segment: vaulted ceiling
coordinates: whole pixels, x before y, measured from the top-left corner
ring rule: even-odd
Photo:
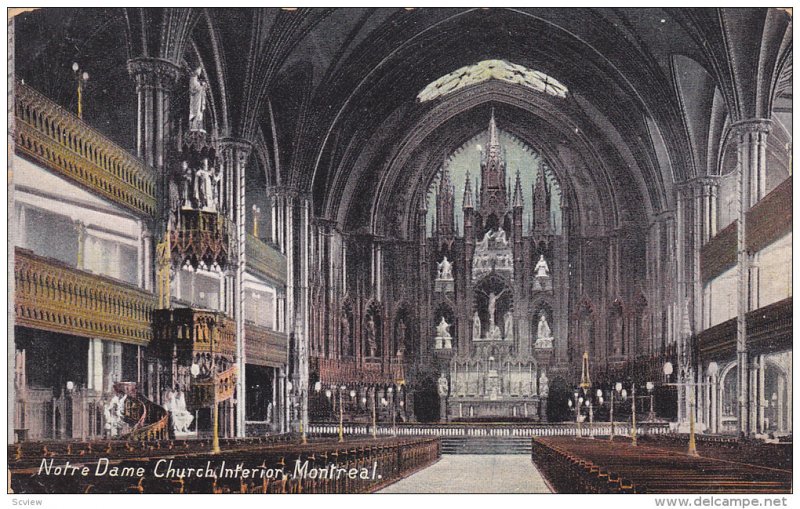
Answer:
[[[22,15],[17,22],[16,67],[19,76],[69,108],[74,98],[71,64],[76,60],[91,73],[87,119],[125,146],[134,146],[135,92],[126,71],[127,60],[141,55],[167,59],[187,69],[202,64],[211,83],[213,116],[219,135],[245,138],[255,145],[250,184],[263,188],[280,184],[311,193],[315,214],[338,221],[344,229],[366,228],[401,236],[445,149],[454,149],[485,127],[490,106],[496,106],[504,128],[560,160],[579,207],[599,207],[609,228],[630,221],[643,221],[673,207],[672,184],[718,171],[725,131],[738,120],[771,117],[774,105],[791,105],[791,16],[775,9],[616,9],[499,8],[485,9],[423,8],[276,9],[130,8],[126,9],[47,9]],[[551,75],[570,89],[567,99],[487,82],[420,104],[416,95],[431,82],[463,66],[489,59],[501,59]],[[184,81],[176,93],[186,94]]]

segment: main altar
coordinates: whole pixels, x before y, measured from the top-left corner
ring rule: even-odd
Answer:
[[[567,328],[565,306],[567,295],[566,247],[564,238],[552,223],[550,210],[554,183],[546,178],[546,166],[540,165],[533,186],[531,207],[526,212],[519,169],[511,195],[504,152],[499,140],[495,118],[491,116],[488,142],[481,155],[480,179],[474,196],[469,173],[463,188],[463,237],[457,234],[453,213],[455,189],[446,162],[442,169],[436,194],[436,220],[430,253],[433,273],[432,323],[433,349],[439,369],[437,388],[440,401],[440,420],[545,420],[549,382],[548,371],[554,367],[554,344],[565,339]]]

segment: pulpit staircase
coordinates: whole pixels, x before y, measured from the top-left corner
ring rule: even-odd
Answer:
[[[125,384],[125,387],[114,385],[118,392],[123,392],[128,396],[125,400],[123,411],[123,420],[133,428],[119,438],[130,441],[164,440],[170,438],[169,414],[164,408],[149,400],[136,390],[135,384]]]

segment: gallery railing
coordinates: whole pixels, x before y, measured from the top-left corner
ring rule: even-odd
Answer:
[[[147,346],[152,337],[151,317],[155,306],[154,295],[122,282],[76,269],[58,261],[36,255],[27,250],[15,248],[15,301],[16,323],[18,325],[87,337],[109,339]]]
[[[246,239],[246,249],[245,256],[247,269],[261,274],[278,283],[285,283],[287,279],[286,257],[278,249],[267,243],[248,233]]]
[[[276,366],[285,365],[287,361],[288,340],[285,333],[275,331],[255,324],[251,322],[246,322],[245,329],[246,359],[248,363],[257,365],[268,366]]]
[[[50,169],[84,186],[108,199],[144,216],[152,216],[156,211],[155,178],[151,169],[142,161],[135,157],[74,115],[22,82],[18,80],[15,85],[15,101],[14,105],[16,121],[15,138],[15,151],[29,157]]]

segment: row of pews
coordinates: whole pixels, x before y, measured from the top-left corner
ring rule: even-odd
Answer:
[[[728,461],[741,462],[772,468],[792,470],[793,451],[791,442],[779,442],[768,443],[755,439],[740,438],[732,436],[698,434],[696,438],[696,447],[700,456]],[[679,452],[687,450],[689,438],[688,434],[664,434],[659,436],[651,435],[639,437],[639,443]]]
[[[742,493],[765,494],[790,493],[792,488],[792,469],[768,468],[757,464],[747,463],[745,457],[736,462],[707,456],[693,457],[686,454],[686,442],[682,448],[643,444],[633,447],[629,439],[618,437],[613,441],[598,439],[567,437],[538,437],[533,439],[532,458],[537,467],[558,493],[580,493],[737,494]],[[769,449],[764,449],[761,454],[768,454]]]
[[[52,493],[363,493],[375,491],[437,461],[441,454],[439,440],[435,438],[355,439],[340,443],[333,439],[315,439],[303,445],[296,434],[286,434],[263,437],[220,440],[221,453],[210,454],[211,440],[163,440],[132,442],[118,441],[74,443],[21,443],[9,448],[10,487],[16,493],[45,494]]]

